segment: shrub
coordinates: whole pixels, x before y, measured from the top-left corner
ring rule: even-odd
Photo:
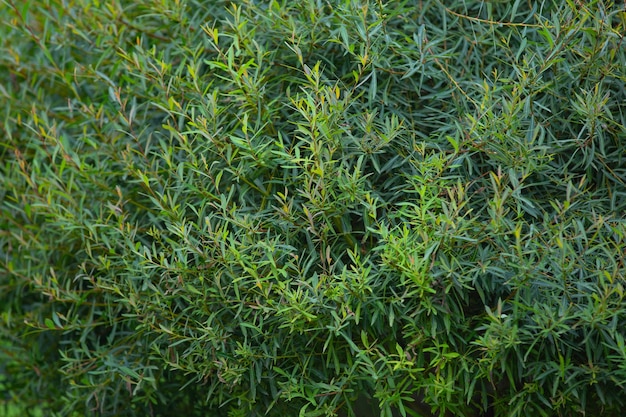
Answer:
[[[564,416],[588,414],[618,415],[626,400],[624,265],[626,162],[623,150],[626,121],[626,10],[612,2],[520,2],[244,1],[235,3],[188,0],[111,1],[3,0],[0,68],[3,84],[0,209],[0,364],[4,402],[51,415],[327,416],[344,415]]]

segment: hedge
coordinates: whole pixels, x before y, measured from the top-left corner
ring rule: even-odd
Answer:
[[[519,1],[245,0],[236,2],[188,0],[3,0],[0,6],[0,128],[0,354],[0,409],[55,416],[529,416],[620,415],[626,403],[625,211],[626,207],[626,8],[619,1]]]

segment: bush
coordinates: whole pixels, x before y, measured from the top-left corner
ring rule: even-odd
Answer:
[[[625,198],[626,78],[626,10],[614,2],[512,2],[252,1],[235,2],[187,0],[112,1],[6,0],[0,5],[2,125],[0,208],[0,365],[4,403],[52,415],[323,416],[382,415],[526,416],[619,415],[626,402]]]

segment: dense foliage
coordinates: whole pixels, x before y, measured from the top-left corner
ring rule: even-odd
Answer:
[[[626,403],[625,211],[626,207],[626,14],[624,3],[605,1],[511,1],[251,0],[236,2],[189,0],[2,0],[0,7],[0,127],[0,402],[50,415],[145,416],[405,416],[528,416],[619,415]]]

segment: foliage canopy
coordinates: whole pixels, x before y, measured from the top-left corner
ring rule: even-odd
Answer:
[[[2,141],[0,148],[0,365],[2,401],[35,407],[50,415],[327,416],[354,415],[365,403],[372,415],[528,416],[617,415],[626,403],[625,286],[626,132],[626,11],[623,4],[598,1],[322,1],[76,0],[3,0],[0,6],[0,83]]]

